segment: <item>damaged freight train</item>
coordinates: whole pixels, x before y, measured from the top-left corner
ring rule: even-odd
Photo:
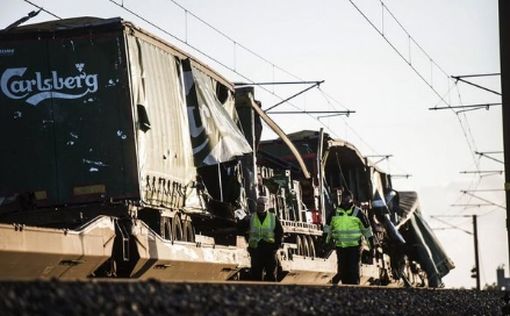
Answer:
[[[303,132],[287,136],[260,109],[250,88],[238,89],[220,75],[196,59],[149,33],[119,19],[75,18],[17,27],[0,33],[0,119],[4,132],[0,136],[0,264],[0,278],[71,278],[100,277],[156,278],[171,280],[224,280],[241,278],[250,265],[245,238],[232,230],[238,220],[254,210],[253,201],[261,194],[269,196],[273,207],[282,221],[285,232],[283,247],[278,251],[280,282],[329,283],[336,272],[336,258],[323,241],[323,228],[332,211],[332,195],[339,186],[350,189],[369,216],[379,239],[376,257],[363,256],[362,279],[365,284],[398,284],[440,286],[440,280],[453,266],[421,216],[415,194],[392,191],[390,177],[374,167],[351,145],[318,132]],[[277,140],[260,142],[261,119],[281,137]]]
[[[209,205],[197,166],[212,165],[252,151],[235,124],[234,91],[232,84],[200,62],[143,30],[119,19],[76,18],[54,21],[14,28],[0,34],[1,109],[0,114],[2,127],[0,153],[0,221],[11,225],[2,226],[0,272],[1,278],[18,277],[67,278],[86,277],[91,275],[142,278],[225,280],[250,265],[243,238],[219,245],[208,233],[218,225],[225,225],[225,218],[209,212],[216,204]],[[41,239],[35,247],[32,242],[44,234],[26,227],[44,227],[52,238]],[[63,245],[58,250],[49,242]],[[13,276],[13,269],[23,270]],[[99,242],[84,243],[91,238]]]
[[[324,225],[329,222],[333,212],[335,191],[340,188],[352,192],[356,203],[367,215],[375,235],[376,247],[375,257],[372,257],[365,246],[362,256],[362,283],[373,284],[399,284],[405,286],[423,286],[438,287],[442,286],[441,278],[454,268],[453,262],[447,256],[438,240],[421,216],[416,192],[397,192],[392,188],[391,177],[377,168],[352,145],[345,141],[330,138],[325,132],[303,131],[288,135],[300,153],[305,164],[314,176],[316,194],[313,199],[306,199],[302,201],[309,211],[304,218],[311,222]],[[258,153],[259,163],[265,169],[270,171],[265,179],[269,183],[287,183],[281,187],[291,193],[295,191],[292,183],[280,180],[286,176],[300,179],[300,173],[295,158],[280,139],[261,142]],[[307,244],[301,242],[303,253],[324,253],[323,243]],[[273,168],[280,168],[287,165],[288,171],[286,175],[273,173]],[[281,214],[285,219],[289,214]]]

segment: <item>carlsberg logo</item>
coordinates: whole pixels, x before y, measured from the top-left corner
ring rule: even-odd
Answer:
[[[11,99],[17,100],[26,98],[25,102],[35,106],[45,99],[59,98],[62,99],[78,99],[90,93],[95,93],[98,89],[98,74],[87,74],[83,71],[85,64],[74,64],[79,73],[78,75],[65,77],[59,75],[58,71],[51,71],[49,76],[45,76],[40,72],[36,72],[30,75],[25,75],[27,68],[9,68],[4,71],[0,78],[0,88],[4,95]]]

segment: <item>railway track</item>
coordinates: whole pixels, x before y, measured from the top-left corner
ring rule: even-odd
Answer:
[[[441,287],[442,279],[454,266],[433,233],[422,219],[416,192],[398,192],[392,187],[391,175],[380,169],[348,141],[333,138],[323,131],[303,130],[287,135],[262,109],[262,103],[255,99],[255,86],[238,86],[199,60],[153,34],[119,18],[77,17],[16,27],[0,33],[0,48],[10,53],[0,63],[2,83],[0,124],[11,132],[0,138],[2,144],[0,188],[0,280],[10,279],[79,280],[91,277],[131,277],[138,282],[102,282],[89,284],[140,284],[144,280],[221,280],[244,279],[251,264],[243,223],[255,209],[254,201],[262,195],[268,199],[270,208],[282,222],[284,237],[278,252],[278,281],[287,284],[302,282],[328,284],[337,272],[336,256],[326,241],[327,225],[336,212],[339,194],[350,191],[375,232],[375,252],[362,245],[360,283],[365,284],[390,284]],[[263,122],[280,137],[272,140],[260,140]],[[227,284],[244,288],[252,286]]]
[[[428,289],[315,285],[250,282],[173,282],[99,279],[88,281],[0,281],[0,309],[3,315],[86,315],[170,315],[174,314],[197,315],[327,315],[333,314],[355,315],[502,315],[505,307],[504,292],[445,289]]]

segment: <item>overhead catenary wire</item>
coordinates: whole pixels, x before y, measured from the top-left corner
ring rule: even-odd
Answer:
[[[452,77],[437,63],[413,37],[382,0],[379,1],[381,5],[381,26],[379,29],[374,22],[355,4],[353,0],[348,0],[352,5],[370,25],[375,30],[381,35],[386,42],[410,67],[419,78],[426,83],[429,87],[439,98],[439,102],[432,109],[437,108],[441,101],[449,106],[445,107],[450,109],[455,113],[468,147],[470,151],[471,157],[478,171],[480,167],[479,159],[478,161],[473,153],[477,151],[477,146],[467,117],[466,112],[471,110],[456,110],[451,106],[451,102],[446,100],[445,97],[450,95],[453,88],[456,88],[458,98],[462,105],[462,100],[458,84],[458,79],[454,81]],[[384,17],[386,11],[405,34],[409,41],[408,49],[409,53],[407,59],[404,55],[390,40],[385,31],[384,26],[385,22]],[[411,42],[423,53],[429,61],[431,66],[430,81],[426,79],[424,75],[415,67],[411,58]],[[434,87],[432,73],[433,66],[437,68],[444,76],[448,83],[448,89],[445,94],[440,94],[438,90]],[[481,177],[473,177],[469,187],[470,189],[478,187],[481,182]],[[461,195],[457,195],[456,203],[464,197]],[[497,74],[486,74],[486,76],[492,76]],[[473,197],[469,196],[469,202]],[[463,212],[464,210],[459,211]]]
[[[460,111],[456,111],[452,108],[452,112],[454,112],[461,128],[464,137],[468,147],[473,162],[475,166],[476,170],[480,171],[480,160],[476,158],[475,152],[478,151],[467,117],[465,112]],[[481,183],[481,177],[474,175],[468,188],[469,190],[478,188]],[[458,97],[460,104],[463,104],[462,98],[460,92],[458,85],[455,83],[455,87]],[[460,194],[457,198],[455,204],[466,195]],[[462,209],[455,213],[460,213],[465,212],[467,208]],[[473,198],[472,196],[468,196],[468,203],[470,203]]]
[[[251,54],[256,57],[270,65],[274,69],[276,69],[284,73],[297,80],[302,81],[306,81],[300,77],[277,65],[271,61],[257,53],[251,49],[240,43],[228,35],[189,10],[174,0],[167,0],[173,3],[187,14],[191,15],[198,21],[202,23],[222,36],[233,43],[235,47],[239,47],[243,49]],[[346,109],[349,109],[340,102],[322,90],[318,87],[317,87],[320,92],[328,98],[333,101],[337,104]]]
[[[478,151],[475,140],[472,133],[466,114],[463,112],[451,110],[455,113],[464,135],[466,141],[470,150],[470,153],[477,170],[480,170],[480,166],[479,159],[476,158],[475,152]],[[463,104],[461,94],[460,96],[460,91],[456,83],[456,89],[460,103]],[[464,119],[464,124],[460,115],[461,113]]]
[[[450,223],[450,222],[443,220],[438,216],[434,215],[431,215],[430,218],[431,218],[442,223],[443,224],[450,226],[451,228],[459,230],[464,232],[470,235],[472,235],[472,232],[469,231],[460,227],[460,225],[455,225]],[[440,216],[443,217],[445,216]]]
[[[473,109],[463,110],[455,110],[453,106],[451,109],[456,115],[458,121],[460,125],[466,141],[470,150],[470,153],[476,169],[479,175],[478,176],[474,175],[471,183],[467,191],[478,188],[484,175],[481,174],[480,165],[480,161],[481,155],[477,158],[476,156],[478,152],[476,142],[474,137],[467,117],[466,112],[473,110],[477,110],[482,107],[474,107]],[[463,104],[462,98],[458,84],[458,81],[455,81],[455,86],[457,93],[461,106],[468,107]],[[493,76],[498,74],[492,74],[473,75],[471,76],[467,75],[458,77],[464,77]],[[473,198],[479,198],[469,194],[463,194],[464,196],[468,195],[468,203],[470,203]],[[486,105],[487,110],[491,105],[498,105],[498,103],[490,103]],[[467,208],[465,208],[457,213],[466,211]],[[459,195],[457,201],[463,197]],[[494,202],[490,201],[493,206]]]
[[[489,200],[481,197],[472,193],[468,192],[470,191],[463,191],[465,190],[461,191],[461,192],[470,196],[478,200],[480,200],[487,203],[491,205],[502,209],[506,209],[506,207],[502,205],[500,205]]]
[[[227,39],[234,43],[238,47],[242,48],[254,56],[269,64],[273,67],[300,81],[304,81],[305,80],[296,75],[291,73],[284,69],[278,66],[264,57],[245,46],[234,39],[225,33],[209,23],[192,12],[174,0],[168,0],[184,11],[192,16],[199,21]]]
[[[39,14],[42,10],[40,9],[38,10],[29,12],[26,16],[22,17],[9,25],[3,29],[4,32],[12,29],[33,18]]]
[[[255,82],[254,80],[245,75],[241,73],[236,69],[213,57],[188,42],[187,42],[175,35],[162,28],[136,12],[126,7],[123,3],[119,3],[114,0],[108,0],[122,9],[133,15],[164,33],[196,51],[202,55],[208,58],[219,65],[232,72],[250,82]],[[334,135],[334,133],[330,127],[326,125],[322,122],[318,120],[311,114],[305,113],[307,115],[318,122]],[[269,89],[262,86],[260,88],[270,94],[282,100],[283,98]],[[288,101],[286,103],[295,108],[300,110],[300,108]],[[303,80],[296,76],[295,76],[293,77],[299,80]],[[238,42],[234,41],[235,45],[240,45]],[[192,14],[189,10],[185,10],[190,14]],[[225,36],[223,32],[219,33]],[[276,66],[272,62],[271,65]],[[196,16],[193,14],[194,18]],[[208,26],[211,25],[207,23]],[[226,37],[229,39],[231,37]]]
[[[229,70],[247,80],[254,82],[249,77],[243,74],[236,69],[231,67],[208,54],[189,42],[186,33],[186,38],[182,39],[154,23],[142,15],[124,5],[124,1],[107,0],[117,6],[153,27],[187,46],[208,58],[222,67]],[[168,0],[185,12],[186,17],[185,21],[187,30],[188,24],[187,15],[191,16],[224,37],[231,41],[236,47],[240,47],[261,60],[271,65],[272,69],[277,69],[290,76],[299,80],[303,80],[300,77],[276,65],[267,59],[241,44],[220,30],[204,20],[174,0]],[[307,114],[310,117],[318,122],[322,126],[328,130],[332,135],[337,136],[336,132],[331,129],[331,127],[313,115]],[[378,153],[349,125],[348,127],[362,142],[366,146],[374,153]],[[323,90],[319,89],[324,98],[330,100],[344,108],[347,108],[337,100],[326,93]],[[48,14],[61,19],[59,16],[43,8],[28,0],[23,0],[26,2],[36,7],[41,9]],[[263,90],[276,97],[282,99],[281,97],[269,89],[262,88]],[[289,105],[297,109],[300,109],[289,101]],[[329,100],[328,104],[332,105]]]
[[[304,81],[301,77],[294,74],[290,72],[270,61],[266,58],[257,53],[243,45],[225,33],[203,19],[198,16],[174,0],[167,0],[173,3],[188,14],[192,16],[196,19],[222,36],[236,45],[236,46],[244,49],[261,60],[271,65],[275,69],[277,69],[298,80]],[[325,92],[321,89],[318,89],[325,98],[329,99],[327,104],[331,104],[330,100],[345,109],[350,110],[340,102]],[[331,128],[331,127],[312,115],[305,113],[317,121],[320,125],[324,127],[334,136],[338,136]],[[263,89],[267,92],[273,92],[268,89]],[[291,103],[287,102],[295,108],[298,108]],[[363,139],[363,143],[367,144],[367,142]],[[370,147],[373,152],[377,152]],[[226,68],[232,71],[228,66]],[[233,72],[238,73],[237,70]],[[278,96],[281,100],[283,99],[279,96]],[[362,138],[356,133],[358,137]],[[272,93],[272,94],[276,96],[276,94]],[[224,67],[226,65],[221,65]]]
[[[48,14],[56,18],[61,20],[62,18],[59,16],[34,3],[28,0],[22,0],[25,2],[31,5]]]
[[[256,53],[250,49],[239,43],[226,34],[205,21],[179,4],[173,0],[169,0],[183,9],[188,14],[212,28],[224,36],[230,39],[235,43],[237,47],[241,47],[245,49],[257,57],[272,65],[272,67],[280,70],[297,79],[302,79],[295,75],[276,65],[262,56]],[[383,7],[382,9],[383,15],[385,11],[391,15],[391,16],[408,36],[409,40],[413,42],[434,64],[443,74],[445,74],[444,70],[438,65],[415,39],[410,34],[399,21],[389,8],[385,5],[383,1],[380,1]],[[54,13],[53,13],[29,0],[22,0],[25,2],[30,4],[35,7],[40,9],[44,12],[56,18],[63,19]],[[369,144],[364,140],[361,137],[350,125],[346,126],[353,131],[360,139],[365,145]],[[323,122],[318,120],[319,124],[325,127],[334,134],[330,127]],[[164,33],[175,38],[180,41],[181,40],[173,36],[168,32]],[[190,46],[202,54],[205,54],[195,47]],[[375,153],[376,151],[370,146],[366,146]],[[108,0],[119,5],[119,1]],[[237,74],[246,78],[247,77],[236,71]],[[152,26],[156,27],[155,24],[151,23],[147,20],[146,22],[151,24]],[[439,98],[442,100],[445,98],[445,94]],[[120,5],[125,8],[123,0]],[[218,61],[214,61],[220,64],[223,64]],[[312,116],[311,116],[313,119],[318,119]],[[189,46],[188,43],[184,42],[185,44]],[[350,0],[351,4],[354,2]],[[411,60],[409,57],[409,63]],[[450,104],[446,102],[444,103]]]
[[[251,50],[209,23],[173,0],[169,0],[187,13],[192,16],[205,25],[209,27],[219,34],[223,36],[228,40],[229,40],[237,46],[246,50],[258,58],[275,68],[298,80],[303,80],[302,78],[276,65],[267,59]],[[310,114],[305,112],[308,116],[315,120],[331,134],[336,137],[339,137],[334,130],[328,125],[316,117]],[[318,89],[325,98],[330,100],[348,110],[344,105],[321,89]],[[351,126],[347,127],[352,130],[356,135],[373,153],[377,153],[353,128]],[[237,70],[230,67],[223,63],[218,64],[237,74],[241,74]],[[283,100],[283,98],[268,89],[261,87],[265,91]],[[296,109],[300,109],[290,102],[286,102]],[[210,58],[207,54],[199,51],[203,55]],[[250,81],[254,82],[253,80],[245,78],[247,76],[241,76]],[[191,47],[189,43],[183,43],[187,45]],[[115,3],[117,3],[113,0],[108,0]],[[327,104],[332,104],[329,100]],[[211,59],[216,62],[212,57]],[[343,122],[346,122],[345,118]]]
[[[353,0],[348,0],[351,4],[362,16],[372,28],[381,35],[386,42],[411,68],[418,77],[424,81],[439,98],[444,103],[451,106],[450,102],[445,100],[446,93],[443,95],[439,93],[432,83],[427,80],[413,64],[411,60],[406,58],[403,54],[390,40],[384,33],[382,29],[379,29],[371,19],[357,6]],[[389,13],[392,18],[408,37],[420,50],[427,58],[430,62],[433,65],[444,75],[446,80],[449,82],[453,80],[449,74],[436,62],[414,38],[410,33],[397,18],[384,2],[380,0],[382,10]],[[447,92],[449,94],[452,88],[450,85]],[[461,128],[463,128],[465,134],[467,135],[463,125],[461,123]],[[460,100],[460,91],[458,95]],[[468,145],[472,148],[471,144]]]
[[[415,39],[388,7],[382,0],[379,1],[381,5],[382,15],[383,18],[386,11],[406,35],[409,41],[409,56],[407,59],[404,55],[390,40],[384,32],[384,19],[381,20],[382,24],[380,29],[361,9],[357,6],[354,0],[348,0],[351,4],[365,20],[376,32],[380,34],[385,41],[402,60],[406,62],[416,75],[439,97],[439,102],[434,106],[437,107],[442,102],[450,107],[451,107],[451,102],[446,100],[445,97],[450,95],[452,89],[456,87],[457,89],[459,100],[461,100],[460,93],[458,89],[458,85],[450,83],[456,83],[451,77],[425,50]],[[431,69],[433,69],[432,65],[436,67],[444,76],[448,83],[448,90],[442,95],[434,86],[432,80],[432,70],[431,73],[431,78],[430,82],[425,77],[414,65],[411,56],[410,43],[412,42],[420,50],[429,61],[431,65]],[[466,115],[464,118],[465,123],[460,116],[464,111],[455,111],[452,107],[452,112],[456,114],[461,128],[469,148],[476,148],[476,144],[472,135]],[[475,158],[472,159],[479,168]]]
[[[411,68],[419,78],[421,78],[424,83],[429,86],[434,93],[446,104],[450,105],[449,104],[433,85],[433,83],[428,81],[413,64],[411,60],[406,58],[403,54],[388,38],[384,33],[382,29],[381,31],[360,8],[355,4],[353,0],[348,0],[351,4],[362,16],[372,27],[372,28],[378,32],[387,43]],[[418,48],[422,51],[432,64],[436,66],[446,77],[446,78],[450,79],[449,75],[438,65],[414,39],[398,20],[383,1],[380,1],[383,9],[391,15],[391,16],[407,35],[409,39],[413,41]]]
[[[52,13],[46,10],[42,10],[42,11],[55,17],[61,19],[58,15]],[[319,122],[320,124],[324,126],[330,131],[332,130],[327,125],[322,122]],[[348,128],[351,128],[360,139],[363,139],[360,135],[353,130],[349,124]],[[240,72],[238,71],[234,71],[238,74],[242,76]],[[374,150],[369,146],[368,146],[373,152],[377,152]],[[30,1],[26,0],[24,2],[31,3]],[[364,143],[367,145],[367,143],[364,139],[363,142]],[[271,67],[277,67],[273,64],[272,64],[273,66]],[[277,94],[274,94],[274,91],[272,91],[274,96],[275,95]],[[459,118],[460,121],[463,118]],[[39,8],[42,8],[38,6],[36,6]],[[243,77],[247,78],[244,76],[243,76]],[[195,47],[194,49],[196,49]],[[466,137],[467,139],[467,136]],[[476,147],[476,144],[475,145]]]
[[[254,82],[255,81],[217,59],[209,55],[198,48],[190,44],[187,39],[182,39],[154,23],[140,14],[132,10],[125,6],[123,1],[120,3],[114,0],[107,0],[151,26],[187,46],[221,66],[229,70],[250,82]],[[331,134],[338,138],[338,135],[329,126],[312,115],[308,113],[304,113],[308,116],[315,120]],[[61,19],[61,17],[50,11],[28,0],[22,0],[27,3],[56,18]],[[280,67],[275,65],[259,55],[248,49],[252,53],[263,60],[269,62],[273,68],[281,69],[281,71],[299,80],[303,80],[299,77],[294,75]],[[264,87],[260,88],[283,101],[283,98],[272,91]],[[301,109],[288,101],[286,103],[297,109]],[[340,104],[338,101],[331,97],[329,99]],[[184,8],[185,12],[192,14],[190,11]],[[237,45],[240,43],[233,42]],[[222,31],[221,34],[225,35]],[[197,16],[193,14],[194,17]],[[341,106],[345,108],[342,104]]]
[[[499,208],[495,208],[479,215],[479,217],[483,217],[493,213],[497,211],[500,211]]]

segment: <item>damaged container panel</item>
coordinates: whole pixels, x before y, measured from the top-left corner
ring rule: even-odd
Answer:
[[[61,79],[66,90],[76,89],[81,86],[86,91],[66,92],[68,94],[76,94],[72,98],[51,92],[47,100],[41,100],[40,107],[51,106],[53,113],[53,126],[55,137],[55,160],[57,164],[58,203],[81,202],[99,197],[117,199],[137,196],[136,162],[134,152],[135,148],[133,140],[132,119],[129,98],[129,83],[126,74],[126,61],[123,48],[124,42],[122,35],[117,32],[97,34],[94,38],[73,36],[48,40],[49,63],[55,71],[69,76]],[[52,89],[57,88],[55,81]]]
[[[0,50],[3,54],[0,58],[0,86],[1,90],[0,99],[0,118],[2,127],[0,152],[2,159],[0,166],[0,171],[2,175],[0,179],[0,194],[4,203],[6,197],[15,193],[28,191],[37,192],[45,188],[49,189],[45,195],[52,199],[57,200],[57,195],[56,163],[53,155],[43,153],[53,153],[55,150],[52,109],[48,107],[40,107],[31,105],[22,100],[33,87],[31,79],[26,82],[20,79],[27,71],[28,62],[31,64],[31,69],[48,69],[47,63],[48,57],[47,50],[40,48],[46,46],[43,41],[4,40],[0,41]]]
[[[141,34],[133,35],[128,33],[127,38],[129,54],[130,75],[133,111],[137,124],[133,126],[136,132],[136,140],[141,199],[149,205],[177,208],[184,206],[185,185],[193,181],[197,175],[194,166],[182,80],[180,59],[176,57],[177,53],[162,45]]]
[[[18,254],[6,247],[0,255],[8,261],[41,259],[34,267],[40,270],[33,273],[24,269],[16,270],[18,277],[37,277],[49,265],[56,266],[50,277],[85,277],[97,269],[95,275],[171,279],[228,279],[250,265],[245,247],[230,242],[225,246],[217,246],[214,233],[205,248],[196,240],[194,231],[213,233],[218,222],[212,219],[205,188],[197,183],[197,167],[226,162],[251,150],[237,126],[232,84],[190,56],[150,34],[118,18],[105,20],[85,17],[46,22],[13,29],[0,34],[0,124],[10,131],[1,134],[0,221],[4,223],[24,223],[29,231],[36,226],[69,229],[91,222],[100,214],[118,218],[107,254],[97,259],[87,257],[88,265],[73,257],[69,260],[65,249],[57,249],[49,255],[45,254],[46,248]],[[142,235],[130,230],[133,218],[151,232]],[[37,245],[37,234],[44,238],[44,232],[38,231],[31,235],[29,246]],[[82,247],[92,247],[90,240],[84,240]],[[63,275],[62,268],[70,273]],[[74,249],[79,251],[80,243]]]
[[[233,90],[229,83],[203,65],[166,43],[120,19],[78,18],[31,25],[0,33],[0,103],[0,123],[6,132],[0,135],[0,152],[2,156],[0,190],[4,203],[17,199],[18,203],[41,206],[70,204],[106,200],[134,199],[143,201],[150,205],[178,208],[183,206],[186,194],[196,177],[196,172],[188,118],[192,111],[186,107],[186,95],[192,85],[184,75],[183,66],[185,60],[196,73],[200,73],[203,81],[210,80],[209,90],[230,91],[230,100]],[[201,89],[201,94],[212,92]]]
[[[432,230],[422,216],[417,193],[412,191],[398,192],[399,202],[399,209],[401,218],[397,226],[408,243],[410,257],[421,263],[427,274],[430,286],[435,286],[441,282],[441,278],[448,274],[450,270],[455,268],[453,261],[449,258],[444,249]]]
[[[0,191],[3,196],[25,195],[28,200],[32,198],[39,204],[56,205],[86,201],[87,199],[133,197],[138,195],[131,110],[123,34],[118,24],[110,22],[111,29],[80,28],[57,32],[58,26],[51,32],[38,31],[37,25],[23,31],[0,34],[0,50],[12,51],[9,56],[2,56],[0,60],[1,87],[0,102],[4,105],[0,109],[1,124],[8,127],[9,132],[1,135],[3,161],[0,172],[7,175],[0,180]]]
[[[379,284],[388,284],[392,283],[411,286],[423,286],[438,287],[442,286],[441,278],[449,272],[454,266],[430,228],[420,215],[416,192],[398,192],[393,189],[390,176],[377,168],[352,145],[342,140],[333,139],[326,135],[324,142],[323,151],[320,155],[324,172],[324,206],[321,210],[328,224],[334,211],[337,188],[350,190],[353,194],[355,203],[365,209],[374,231],[377,251],[374,258],[369,257],[366,252],[362,252],[362,282],[375,282]],[[271,167],[278,166],[291,170],[295,160],[280,139],[261,142],[257,156],[260,164]],[[303,131],[288,135],[299,150],[314,176],[319,169],[317,161],[318,145],[320,141],[320,133],[312,131]],[[321,254],[321,245],[317,244],[315,251]],[[288,163],[291,167],[284,164]]]

